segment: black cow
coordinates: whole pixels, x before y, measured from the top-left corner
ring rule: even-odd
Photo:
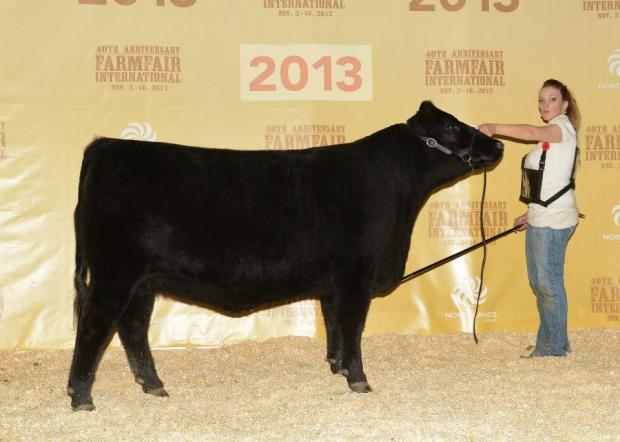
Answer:
[[[392,125],[360,140],[345,144],[291,151],[242,151],[188,147],[172,144],[97,138],[85,150],[80,177],[78,202],[75,210],[76,266],[75,270],[77,334],[68,388],[74,410],[94,410],[91,393],[97,365],[113,332],[118,331],[135,378],[145,392],[160,396],[167,395],[157,374],[146,335],[157,291],[233,314],[243,314],[279,302],[308,297],[319,298],[327,332],[327,356],[332,372],[345,374],[350,388],[358,393],[371,391],[362,366],[360,340],[372,295],[394,290],[404,271],[414,221],[425,200],[436,189],[500,159],[504,146],[425,101],[406,123]]]

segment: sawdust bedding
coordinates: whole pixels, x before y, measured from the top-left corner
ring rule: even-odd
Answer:
[[[378,440],[511,440],[620,441],[620,329],[595,329],[571,331],[573,352],[565,358],[520,359],[520,354],[534,341],[534,335],[500,332],[482,334],[477,346],[468,334],[367,336],[363,342],[364,364],[373,392],[361,395],[350,391],[343,376],[331,374],[324,360],[324,340],[288,336],[263,342],[247,342],[216,349],[155,350],[154,357],[170,398],[161,398],[143,394],[130,372],[122,349],[108,349],[100,365],[92,395],[97,409],[92,412],[72,412],[65,390],[72,351],[0,352],[0,441],[123,440],[131,441],[262,440]]]

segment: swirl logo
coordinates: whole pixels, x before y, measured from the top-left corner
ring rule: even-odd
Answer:
[[[612,74],[617,76],[620,77],[620,49],[615,49],[608,58],[608,65],[609,69]]]
[[[620,227],[620,203],[619,203],[613,207],[611,211],[613,221],[616,226]]]
[[[133,122],[126,128],[122,131],[121,136],[124,139],[133,140],[152,141],[156,141],[157,135],[151,125],[147,123]]]
[[[452,299],[454,303],[460,310],[464,309],[475,309],[478,296],[478,292],[480,287],[480,277],[463,277],[458,280],[451,294]],[[483,286],[480,295],[480,304],[482,304],[486,301],[487,293],[487,288]]]

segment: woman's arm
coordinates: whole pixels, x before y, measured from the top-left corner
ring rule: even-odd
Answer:
[[[525,212],[525,213],[518,217],[514,219],[514,227],[520,227],[516,230],[524,230],[527,226],[528,212]]]
[[[544,126],[536,126],[525,124],[504,124],[484,123],[477,129],[489,136],[496,136],[494,135],[504,136],[526,141],[537,141],[558,142],[562,142],[562,132],[560,127],[556,124],[552,124]]]

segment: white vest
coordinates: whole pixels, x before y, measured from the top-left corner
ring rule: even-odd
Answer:
[[[557,143],[551,143],[546,155],[546,160],[541,191],[541,200],[547,200],[570,182],[577,143],[577,137],[576,132],[566,115],[562,114],[551,120],[548,124],[555,124],[559,126],[562,132],[562,140]],[[549,227],[557,229],[561,229],[574,226],[578,224],[579,215],[573,190],[571,189],[547,207],[532,203],[528,205],[528,224],[537,227]],[[525,167],[532,169],[538,169],[541,155],[543,142],[541,140],[536,147],[529,152],[525,159]]]

